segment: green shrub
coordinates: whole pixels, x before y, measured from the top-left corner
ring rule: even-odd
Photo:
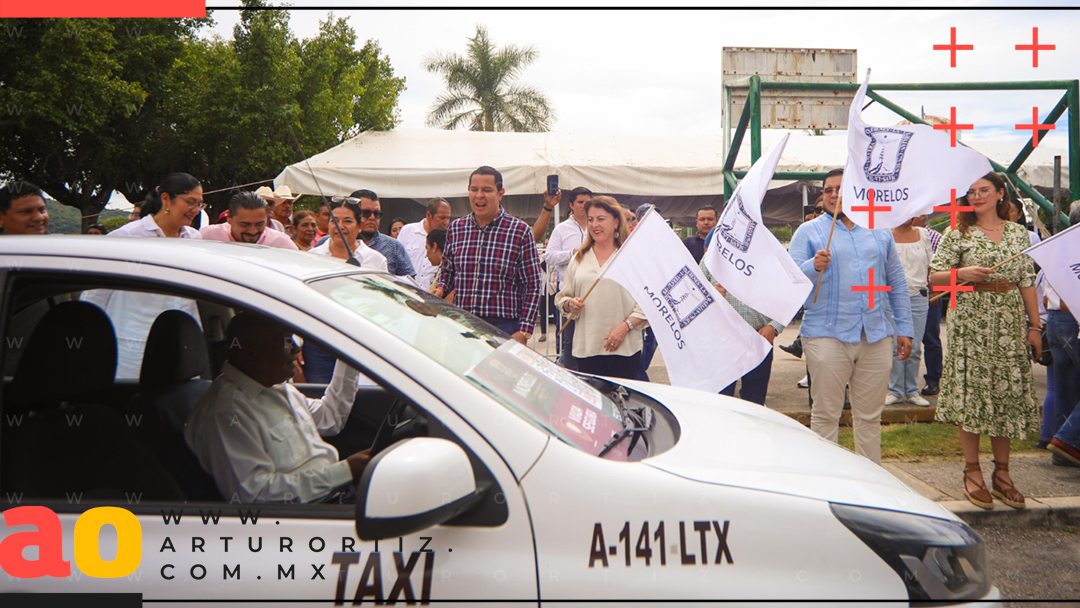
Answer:
[[[121,216],[108,218],[101,222],[108,232],[111,232],[127,224],[129,218]]]
[[[775,237],[781,242],[790,242],[793,232],[790,226],[785,225],[771,228],[769,229]]]

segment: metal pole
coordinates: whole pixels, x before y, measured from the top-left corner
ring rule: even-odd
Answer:
[[[1072,80],[1068,89],[1068,116],[1069,146],[1070,194],[1069,201],[1080,200],[1080,80]],[[1067,221],[1064,225],[1068,225]]]
[[[1006,170],[1010,173],[1016,173],[1034,150],[1033,139],[1032,137]],[[1042,124],[1054,124],[1062,115],[1068,106],[1068,93],[1066,93],[1042,122]]]
[[[1060,231],[1060,216],[1062,208],[1060,197],[1061,183],[1061,156],[1056,154],[1054,158],[1053,179],[1053,201],[1054,206],[1053,221],[1053,233],[1056,234]]]
[[[1005,90],[1062,90],[1067,89],[1076,81],[1064,80],[1052,80],[1050,81],[980,82],[943,83],[884,83],[871,85],[872,88],[881,91],[930,91]],[[855,91],[862,85],[858,83],[800,83],[778,82],[761,82],[761,90],[810,90],[833,91]]]
[[[760,91],[761,81],[759,76],[756,74],[750,77],[750,86],[748,102],[753,104],[751,114],[751,164],[757,162],[761,155],[761,114]]]

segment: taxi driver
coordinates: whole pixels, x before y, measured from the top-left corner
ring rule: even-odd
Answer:
[[[358,385],[358,372],[338,361],[332,379],[321,399],[309,399],[285,380],[292,378],[299,349],[284,326],[256,315],[242,312],[232,319],[227,332],[228,360],[208,391],[202,396],[189,417],[185,430],[185,439],[203,467],[214,477],[217,487],[226,501],[255,502],[316,502],[359,476],[370,457],[367,449],[340,460],[337,450],[320,436],[337,434],[344,426],[350,414]]]

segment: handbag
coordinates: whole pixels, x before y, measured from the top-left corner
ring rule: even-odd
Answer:
[[[1041,355],[1037,362],[1042,365],[1048,367],[1051,365],[1053,360],[1048,338],[1046,323],[1044,322],[1041,326],[1040,337],[1041,335]]]

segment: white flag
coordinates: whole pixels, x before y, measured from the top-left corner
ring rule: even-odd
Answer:
[[[603,276],[621,284],[643,309],[662,353],[672,385],[718,392],[756,367],[771,352],[769,342],[750,327],[706,279],[690,253],[654,208],[637,225],[629,238],[606,265]]]
[[[949,133],[924,125],[877,127],[868,125],[860,118],[870,74],[868,69],[866,79],[856,94],[850,110],[848,129],[848,155],[842,185],[843,212],[856,224],[869,229],[893,228],[918,215],[932,213],[934,206],[951,205],[951,189],[955,189],[957,197],[965,195],[971,185],[992,170],[990,162],[980,154],[959,144],[952,148]],[[868,210],[870,189],[874,191],[873,206],[883,208],[872,213]]]
[[[1027,250],[1027,254],[1040,265],[1047,280],[1075,317],[1080,321],[1080,225],[1076,225],[1051,237]]]
[[[776,238],[762,223],[761,203],[788,139],[786,133],[779,145],[766,157],[754,163],[725,207],[704,257],[706,266],[720,284],[746,305],[783,324],[788,324],[804,303],[813,285]]]

